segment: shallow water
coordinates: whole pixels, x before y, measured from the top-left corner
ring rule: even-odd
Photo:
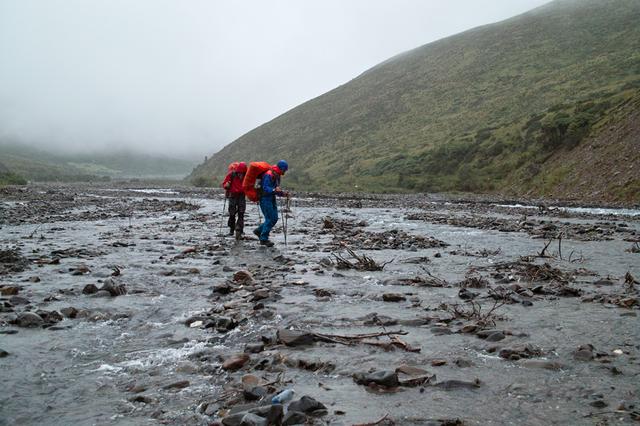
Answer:
[[[0,361],[4,389],[0,394],[0,424],[207,424],[213,419],[197,410],[202,401],[224,400],[223,386],[250,372],[274,379],[278,370],[254,371],[254,364],[235,374],[220,370],[222,359],[282,327],[342,335],[381,331],[380,326],[363,325],[363,318],[373,313],[402,321],[446,314],[436,308],[443,303],[461,303],[457,288],[435,288],[389,284],[389,278],[409,277],[429,273],[456,284],[470,271],[540,252],[544,242],[522,233],[478,230],[404,219],[414,208],[352,208],[296,207],[288,221],[287,246],[280,231],[273,234],[276,249],[259,248],[255,240],[236,241],[219,236],[223,199],[188,199],[202,207],[194,211],[167,211],[155,214],[140,212],[129,217],[44,223],[36,225],[3,225],[0,231],[2,246],[19,246],[23,255],[32,258],[49,255],[55,249],[81,248],[97,252],[95,256],[62,258],[59,265],[32,265],[28,271],[2,276],[2,285],[21,285],[20,296],[27,297],[38,309],[57,310],[70,306],[92,312],[93,319],[66,319],[57,324],[59,330],[6,327],[19,333],[0,335],[0,348],[10,353]],[[399,424],[421,424],[427,419],[460,418],[468,424],[595,424],[604,418],[613,423],[633,422],[626,412],[587,417],[590,413],[615,410],[621,403],[639,408],[640,379],[638,309],[624,309],[614,305],[581,302],[580,298],[538,297],[530,307],[518,304],[500,306],[496,329],[514,332],[501,342],[490,343],[470,334],[434,334],[434,324],[386,326],[409,333],[401,338],[422,352],[388,351],[373,346],[318,343],[309,348],[267,347],[267,352],[252,356],[254,362],[279,354],[287,358],[317,360],[333,364],[336,368],[317,372],[287,366],[284,375],[299,396],[307,394],[328,406],[328,414],[316,423],[345,424],[372,422],[387,414]],[[395,250],[355,250],[381,262],[391,262],[380,272],[339,271],[318,265],[334,251],[332,232],[320,232],[324,217],[367,222],[366,232],[374,233],[396,228],[412,235],[432,236],[449,244],[446,248]],[[265,319],[256,313],[246,314],[246,322],[227,333],[184,326],[186,318],[238,297],[236,292],[221,301],[211,299],[211,287],[231,278],[235,270],[249,269],[282,297],[266,299],[265,305],[276,314]],[[557,259],[543,260],[569,272],[582,267],[595,275],[578,274],[574,286],[589,291],[613,292],[591,284],[599,278],[610,277],[619,291],[626,272],[640,278],[640,254],[625,251],[631,243],[615,238],[609,241],[563,241],[562,251],[580,253],[581,263]],[[353,372],[395,368],[403,363],[418,366],[436,374],[438,380],[481,380],[479,389],[443,391],[431,386],[404,388],[392,393],[376,393],[350,379]],[[563,366],[557,371],[525,367],[523,362],[506,361],[489,350],[491,346],[505,347],[530,343],[544,350],[539,359],[557,361]],[[119,280],[127,285],[128,295],[104,299],[81,294],[82,287],[109,277],[117,265],[122,272]],[[606,362],[573,360],[573,351],[582,344],[592,344]],[[144,385],[149,403],[131,402],[133,385]],[[501,251],[486,258],[449,253],[454,250],[472,253],[484,249]],[[390,292],[404,294],[408,300],[396,303],[382,301],[381,294]],[[248,206],[247,232],[258,223],[257,208]],[[83,263],[91,270],[86,275],[71,275],[68,270]],[[164,389],[166,385],[188,379],[189,385],[183,389]],[[194,256],[180,258],[181,252],[190,247],[203,247]],[[326,289],[334,294],[328,299],[315,297],[313,289]],[[416,264],[403,263],[407,258],[428,257],[429,261]],[[599,410],[588,404],[602,398],[609,406]],[[445,366],[431,367],[433,359],[447,359]],[[95,209],[90,205],[78,205],[74,213]],[[457,367],[455,359],[470,361],[470,367]],[[143,200],[138,197],[122,198],[123,203]],[[76,294],[62,294],[59,290],[74,288]],[[637,222],[628,225],[640,233]],[[446,213],[448,206],[443,203],[438,208]],[[45,302],[53,294],[60,300]],[[291,285],[301,279],[306,285]],[[622,374],[612,374],[614,365]],[[36,275],[41,282],[29,282]]]

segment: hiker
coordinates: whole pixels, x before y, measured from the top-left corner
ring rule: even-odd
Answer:
[[[288,169],[288,163],[284,160],[279,160],[277,164],[262,174],[261,179],[259,204],[264,217],[264,222],[253,231],[255,235],[259,237],[260,244],[269,247],[275,245],[269,239],[269,233],[278,221],[278,213],[276,200],[276,196],[284,196],[288,197],[289,193],[281,190],[280,185],[280,178]]]
[[[242,184],[247,170],[247,165],[243,162],[230,164],[228,173],[223,181],[222,186],[225,190],[225,196],[227,197],[229,204],[228,210],[229,214],[228,225],[230,230],[229,235],[234,236],[238,240],[242,238],[244,223],[244,218],[246,207],[245,195]]]

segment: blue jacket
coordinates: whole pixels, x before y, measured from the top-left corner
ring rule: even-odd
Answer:
[[[280,185],[280,176],[272,170],[268,170],[268,171],[264,173],[261,179],[262,196],[266,196],[281,195],[281,192],[276,192],[276,188]]]

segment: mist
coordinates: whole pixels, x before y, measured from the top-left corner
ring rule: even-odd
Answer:
[[[119,149],[193,158],[212,154],[239,136],[295,106],[343,84],[369,68],[401,52],[465,30],[507,18],[544,4],[548,0],[451,0],[446,2],[431,0],[214,1],[100,0],[0,1],[0,141],[21,141],[43,149],[79,152]]]

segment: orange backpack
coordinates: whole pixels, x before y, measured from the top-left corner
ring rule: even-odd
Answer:
[[[255,183],[258,178],[267,171],[273,167],[269,163],[265,162],[250,162],[248,169],[243,181],[243,187],[246,197],[250,200],[254,202],[258,202],[258,195],[255,187]]]

